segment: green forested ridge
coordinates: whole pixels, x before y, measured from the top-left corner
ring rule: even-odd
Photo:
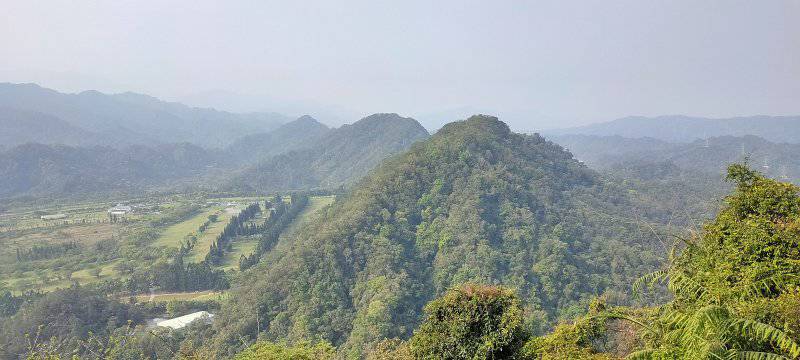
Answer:
[[[210,346],[221,355],[236,351],[242,337],[253,339],[259,331],[265,338],[297,340],[320,337],[337,345],[349,356],[356,356],[383,338],[408,337],[420,320],[423,305],[447,289],[465,282],[500,283],[516,288],[525,304],[527,326],[541,332],[560,317],[580,311],[592,296],[611,291],[623,294],[637,276],[656,267],[659,262],[658,249],[650,241],[650,235],[628,216],[635,204],[622,192],[601,180],[597,174],[576,162],[567,151],[537,135],[512,134],[506,125],[493,117],[477,116],[446,126],[428,140],[414,145],[409,152],[388,161],[356,186],[353,192],[335,204],[322,218],[299,233],[290,246],[266,255],[259,265],[245,273],[216,324],[218,334]]]
[[[414,119],[402,117],[396,114],[373,114],[352,124],[328,131],[310,142],[308,148],[291,151],[274,156],[246,169],[239,175],[230,181],[231,187],[248,191],[258,191],[266,193],[278,190],[291,190],[325,188],[329,189],[351,184],[365,175],[385,159],[409,148],[414,142],[428,137],[427,131]]]
[[[118,149],[107,147],[76,147],[56,145],[30,144],[21,145],[0,153],[0,171],[4,175],[0,180],[0,198],[24,195],[74,197],[113,192],[126,193],[141,193],[147,190],[151,191],[169,185],[176,188],[176,182],[185,185],[198,184],[198,179],[209,173],[209,168],[225,164],[225,158],[221,153],[209,150],[187,143],[152,146],[134,146]]]
[[[295,120],[282,125],[273,131],[248,135],[241,138],[226,148],[226,152],[231,155],[238,163],[252,163],[253,161],[295,150],[313,147],[322,136],[332,130],[306,114]]]
[[[517,300],[512,291],[500,288],[483,287],[479,292],[473,291],[474,285],[457,288],[428,305],[426,320],[408,341],[386,340],[368,354],[369,359],[519,359],[563,360],[570,359],[605,360],[622,358],[637,359],[800,359],[800,191],[797,186],[768,179],[742,165],[730,166],[727,178],[737,186],[715,219],[706,223],[701,232],[685,239],[679,238],[672,256],[664,269],[641,277],[632,288],[634,292],[642,291],[642,286],[664,281],[673,295],[672,300],[659,306],[644,308],[610,306],[602,296],[591,302],[588,315],[556,327],[554,331],[544,336],[526,338],[525,329],[515,326],[522,318]]]

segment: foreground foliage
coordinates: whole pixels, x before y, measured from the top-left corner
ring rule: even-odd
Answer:
[[[519,351],[528,335],[525,327],[522,307],[513,292],[499,287],[468,285],[449,292],[441,298],[433,301],[426,306],[425,311],[427,316],[410,341],[410,351],[416,358],[429,359],[485,359],[510,358]]]
[[[266,342],[259,342],[250,347],[235,357],[236,360],[326,360],[333,359],[335,354],[335,348],[327,342],[321,342],[314,344],[303,343],[293,346],[289,346]]]
[[[734,193],[726,198],[725,206],[716,218],[705,226],[702,233],[683,241],[683,251],[674,257],[669,268],[643,277],[636,287],[664,280],[676,298],[659,310],[660,316],[657,320],[642,326],[645,338],[649,340],[649,347],[630,356],[634,358],[682,358],[703,359],[726,358],[800,358],[798,315],[800,279],[800,188],[791,184],[778,182],[767,178],[743,165],[734,165],[729,168],[728,179],[737,185]]]

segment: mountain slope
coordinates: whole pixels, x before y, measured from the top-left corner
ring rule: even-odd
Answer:
[[[31,142],[75,145],[87,142],[98,141],[93,133],[74,126],[65,121],[58,118],[37,112],[20,110],[9,108],[0,108],[0,144],[10,147]]]
[[[374,114],[352,124],[328,131],[316,139],[311,147],[281,154],[265,160],[246,170],[231,182],[235,187],[264,192],[293,189],[331,188],[351,183],[365,175],[383,160],[408,148],[413,143],[428,136],[427,131],[413,119],[400,117],[396,114]]]
[[[241,138],[225,149],[239,162],[245,163],[267,158],[279,154],[295,150],[309,148],[317,144],[318,139],[331,130],[327,127],[310,116],[306,115],[287,123],[272,131],[265,133],[252,134]]]
[[[74,147],[58,145],[28,144],[21,145],[0,153],[0,173],[4,174],[0,179],[0,198],[24,195],[37,196],[76,196],[109,192],[141,192],[165,186],[175,186],[182,180],[193,182],[209,172],[209,168],[222,160],[220,155],[190,144],[185,143],[154,146],[155,147],[133,146],[122,149],[116,149],[108,147]]]
[[[147,144],[189,142],[208,147],[219,147],[227,145],[240,137],[250,133],[267,131],[288,120],[283,116],[268,113],[238,114],[222,112],[211,109],[191,108],[181,104],[164,102],[148,96],[130,93],[109,95],[94,91],[87,91],[76,94],[66,94],[40,87],[34,84],[18,84],[0,83],[0,107],[39,112],[59,118],[73,126],[97,134],[98,138],[106,140],[100,145],[111,145],[117,147],[135,144]],[[96,141],[87,141],[79,145],[98,145]]]
[[[312,225],[300,231],[293,240],[278,245],[258,266],[245,273],[218,317],[215,341],[207,346],[224,356],[235,351],[243,339],[253,339],[259,331],[265,338],[297,340],[319,336],[341,346],[347,356],[356,356],[384,337],[408,337],[420,319],[422,304],[451,287],[466,282],[512,285],[527,302],[528,320],[533,328],[543,328],[559,316],[568,314],[595,294],[627,288],[634,278],[657,265],[656,250],[631,216],[633,204],[620,192],[602,181],[597,174],[578,163],[568,152],[536,135],[513,134],[505,124],[490,116],[475,116],[465,121],[448,124],[426,141],[416,143],[411,150],[383,163]]]
[[[570,149],[578,159],[585,161],[591,166],[603,169],[616,169],[623,166],[671,163],[683,170],[720,176],[731,163],[749,160],[751,164],[767,175],[785,181],[800,181],[800,160],[797,156],[800,152],[800,144],[782,143],[775,143],[756,136],[728,136],[714,137],[689,143],[668,143],[650,138],[633,139],[613,136],[566,135],[550,137],[556,142]]]
[[[689,142],[699,139],[710,137],[755,135],[774,142],[781,142],[800,143],[800,116],[756,116],[715,119],[676,115],[672,116],[646,117],[627,117],[608,122],[573,128],[545,131],[545,135],[558,135],[575,134],[605,136],[617,135],[630,138],[649,137],[671,142]]]

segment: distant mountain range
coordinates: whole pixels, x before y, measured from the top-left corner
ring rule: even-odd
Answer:
[[[0,83],[0,125],[4,130],[0,138],[0,144],[9,147],[31,141],[48,144],[83,145],[99,145],[120,148],[131,145],[147,145],[188,142],[205,147],[223,147],[248,134],[267,132],[292,119],[276,113],[258,113],[238,114],[203,108],[194,108],[178,103],[165,102],[150,96],[132,93],[106,94],[95,91],[87,91],[75,94],[65,94],[33,84],[20,84]]]
[[[385,159],[407,149],[416,141],[427,138],[429,134],[416,120],[402,117],[396,114],[374,114],[349,125],[314,135],[314,145],[281,154],[260,162],[246,169],[231,182],[236,188],[265,192],[290,189],[332,188],[349,184],[359,179]]]
[[[223,155],[191,144],[184,143],[152,146],[135,145],[120,149],[102,146],[90,147],[76,147],[61,145],[27,144],[14,147],[0,154],[0,198],[24,195],[31,196],[74,196],[114,192],[125,193],[156,190],[168,186],[175,187],[177,181],[184,183],[203,177],[214,167],[224,159]]]
[[[690,143],[670,143],[652,138],[643,138],[633,139],[616,136],[568,135],[548,137],[553,141],[565,147],[580,160],[595,168],[606,169],[624,166],[665,163],[671,163],[681,169],[717,175],[722,174],[728,165],[735,162],[749,162],[750,166],[773,178],[796,181],[800,180],[800,144],[782,143],[771,142],[760,137],[751,135],[743,136],[723,136],[694,141]]]
[[[774,142],[800,143],[800,116],[756,116],[715,119],[676,115],[672,116],[646,117],[627,117],[608,122],[572,128],[543,131],[543,135],[583,135],[612,136],[616,135],[629,138],[637,138],[648,137],[670,142],[689,142],[710,137],[755,135]]]
[[[51,196],[58,197],[110,193],[137,193],[162,190],[173,190],[189,186],[213,189],[237,188],[252,191],[270,191],[338,187],[358,180],[384,159],[406,149],[417,140],[428,137],[427,131],[413,119],[401,117],[395,114],[376,114],[340,128],[330,129],[307,115],[269,132],[256,134],[242,138],[224,149],[207,149],[190,143],[146,145],[130,145],[118,148],[107,146],[75,146],[28,143],[0,151],[0,198],[23,196]],[[42,114],[41,118],[58,121]]]
[[[307,114],[297,119],[281,126],[273,131],[248,135],[239,139],[227,147],[227,151],[232,154],[234,159],[241,163],[248,163],[290,151],[308,148],[318,145],[317,141],[332,130]]]

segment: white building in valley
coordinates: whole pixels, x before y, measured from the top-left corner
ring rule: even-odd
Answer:
[[[42,220],[56,220],[63,219],[67,218],[67,215],[62,213],[61,214],[43,215],[39,218]]]
[[[171,319],[154,319],[155,326],[162,327],[170,328],[176,330],[181,329],[196,321],[201,321],[207,324],[211,324],[213,320],[214,315],[205,311],[201,311],[193,313]]]
[[[108,208],[108,213],[112,215],[125,215],[131,212],[132,212],[132,208],[133,207],[120,204],[117,204],[117,205],[109,209]]]

